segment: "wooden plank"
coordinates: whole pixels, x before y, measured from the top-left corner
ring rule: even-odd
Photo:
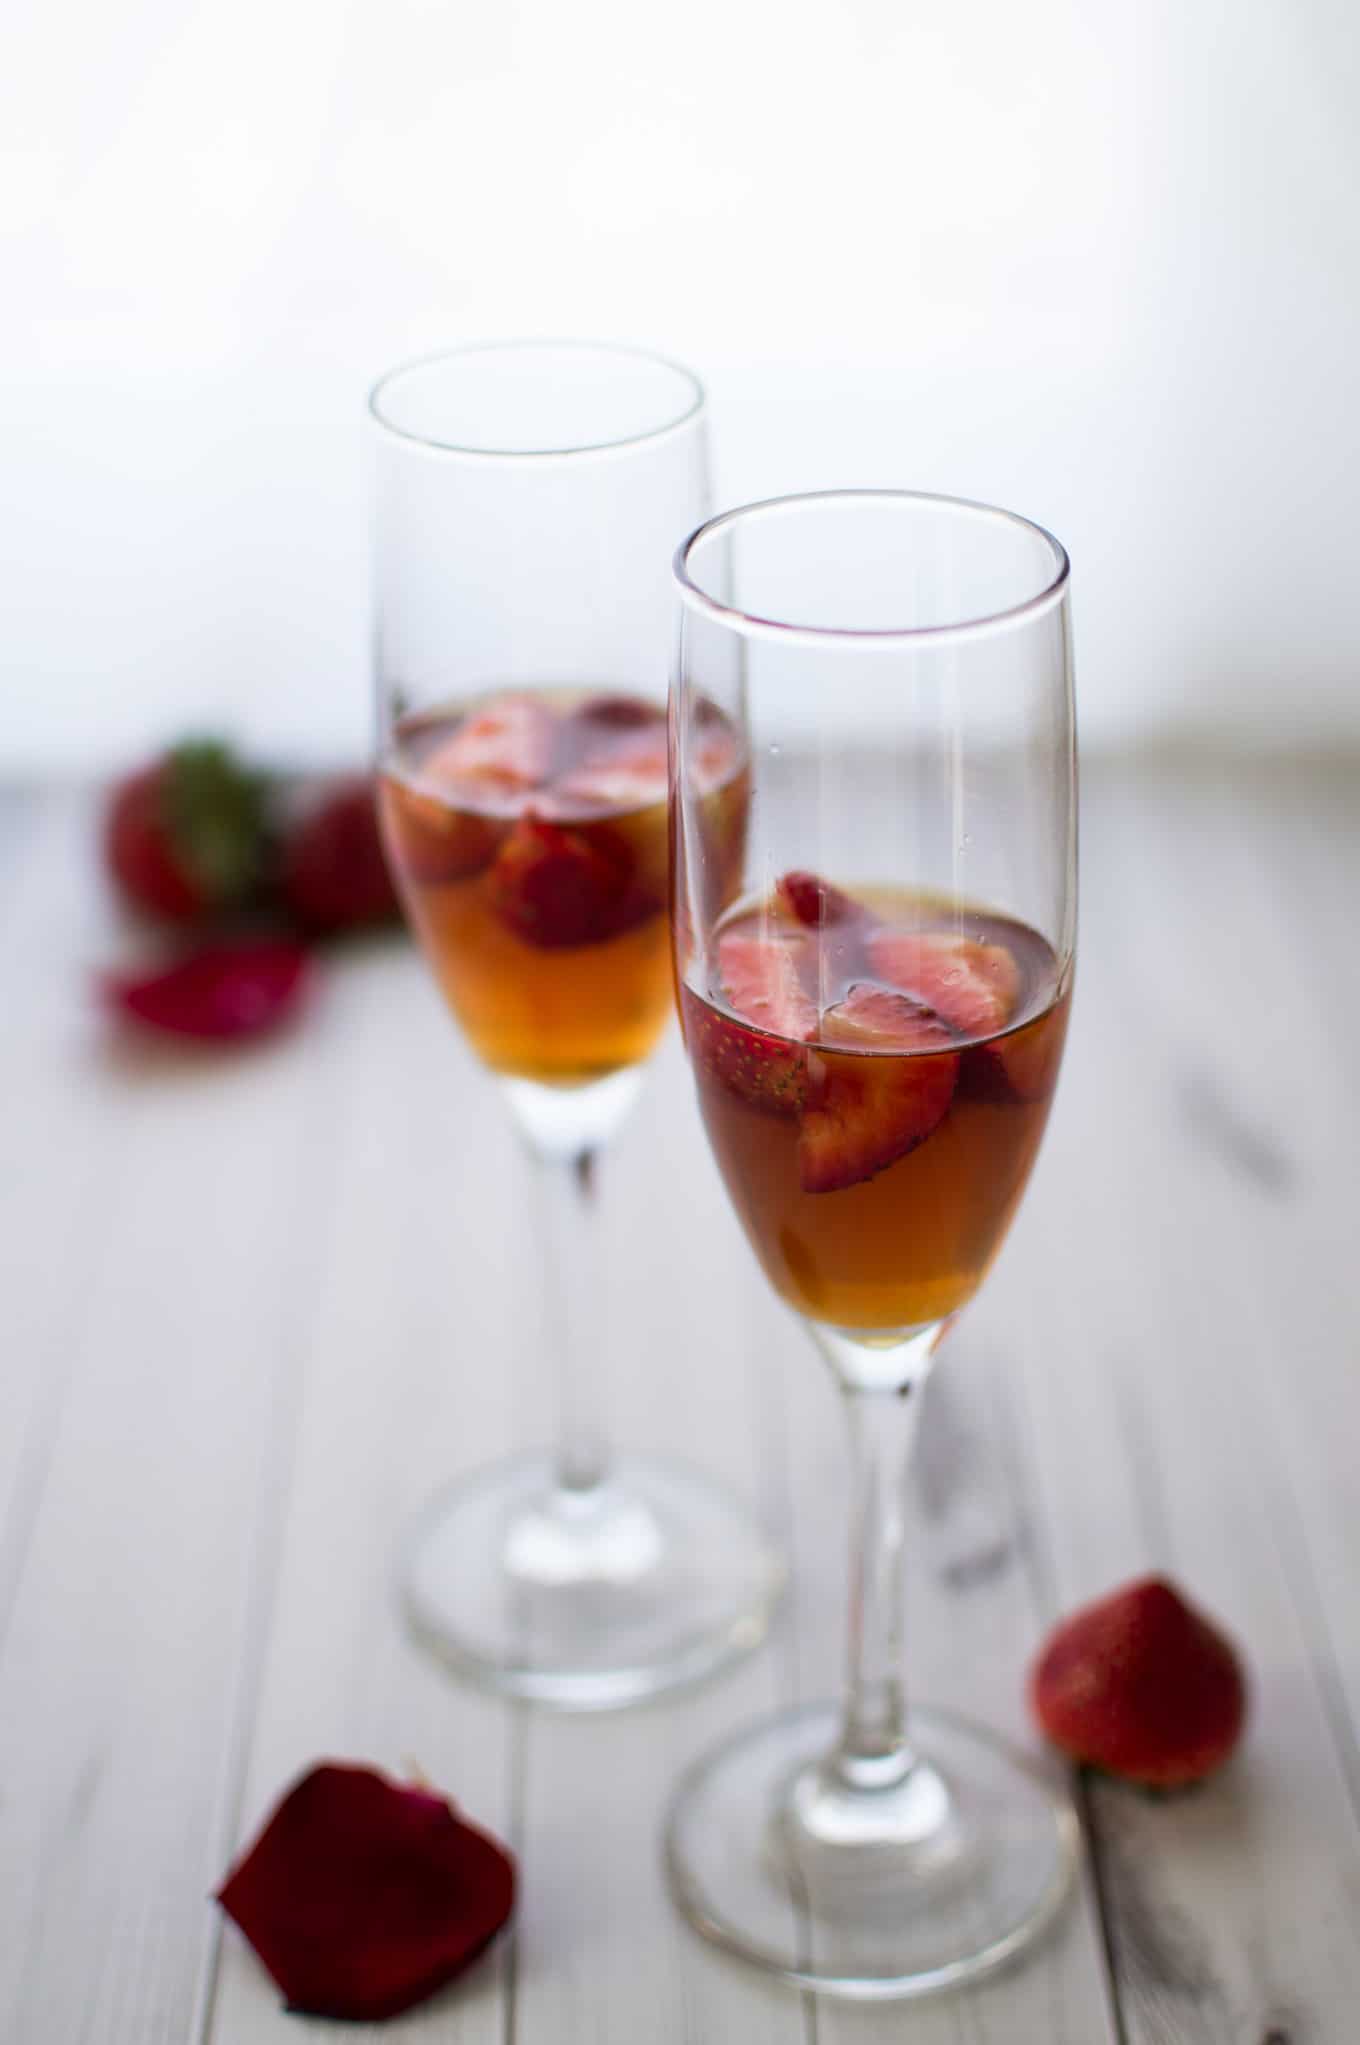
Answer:
[[[219,1944],[207,1891],[295,1770],[327,1750],[422,1771],[523,1847],[519,1940],[383,2036],[431,2041],[752,2040],[755,2045],[1029,2045],[1249,2045],[1349,2038],[1360,1985],[1360,1831],[1354,1813],[1360,1660],[1354,1581],[1360,1279],[1353,1253],[1357,1097],[1349,1025],[1360,989],[1354,932],[1356,781],[1343,774],[1249,781],[1158,768],[1087,772],[1086,914],[1073,1043],[1052,1132],[1010,1247],[945,1352],[926,1416],[911,1649],[920,1690],[1025,1739],[1021,1676],[1048,1617],[1152,1563],[1171,1570],[1246,1641],[1257,1697],[1242,1759],[1199,1796],[1155,1804],[1108,1785],[1089,1790],[1098,1882],[1031,1964],[973,1993],[908,2010],[812,2005],[710,1955],[670,1911],[656,1852],[663,1809],[684,1760],[748,1716],[834,1687],[840,1670],[845,1469],[830,1387],[798,1330],[770,1300],[716,1185],[672,1040],[605,1177],[616,1411],[626,1440],[718,1468],[786,1528],[798,1566],[795,1611],[771,1650],[696,1696],[594,1722],[527,1717],[453,1687],[405,1642],[389,1594],[393,1538],[437,1479],[548,1429],[520,1368],[536,1334],[518,1163],[491,1087],[470,1065],[411,951],[362,949],[336,959],[325,1001],[298,1037],[231,1061],[110,1057],[89,1017],[85,975],[110,933],[78,801],[54,804],[7,845],[0,936],[25,964],[24,998],[0,1010],[7,1107],[0,1121],[0,1281],[9,1306],[0,1453],[0,1765],[0,2037],[109,2045],[286,2045],[298,2031],[234,1933]],[[1102,1982],[1101,1899],[1121,2013]]]
[[[93,882],[86,804],[69,791],[45,802],[6,797],[0,875],[0,949],[16,965],[15,998],[0,1005],[0,1068],[4,1075],[0,1140],[0,1290],[7,1303],[4,1371],[0,1397],[0,1639],[3,1634],[44,1482],[71,1358],[73,1318],[79,1311],[86,1270],[73,1265],[73,1246],[90,1240],[108,1208],[126,1153],[127,1098],[108,1089],[88,1021],[88,975],[107,936],[107,906]]]
[[[300,1341],[304,1409],[240,1813],[232,1819],[233,1840],[245,1841],[292,1778],[322,1755],[364,1761],[403,1777],[416,1768],[478,1821],[517,1844],[521,1739],[514,1712],[456,1686],[407,1640],[393,1594],[395,1548],[432,1488],[511,1445],[525,1346],[537,1333],[511,1270],[526,1257],[519,1162],[494,1089],[470,1064],[413,948],[395,943],[345,963],[346,1051],[330,1083],[349,1125],[343,1154],[333,1158],[334,1197],[310,1322]],[[451,1990],[381,2032],[387,2038],[474,2044],[503,2036],[514,1948],[504,1942]],[[207,2036],[219,2045],[296,2041],[297,2025],[238,1936],[228,1929]]]
[[[1192,968],[1217,923],[1226,946],[1248,947],[1241,896],[1206,879],[1214,828],[1196,797],[1177,811],[1150,797],[1145,783],[1087,777],[1088,886],[1073,1041],[1048,1148],[1060,1223],[1032,1239],[1012,1338],[1026,1394],[1031,1452],[1041,1474],[1042,1530],[1061,1603],[1067,1607],[1150,1565],[1171,1571],[1245,1643],[1256,1693],[1251,1733],[1240,1762],[1196,1796],[1155,1805],[1110,1785],[1089,1794],[1114,1964],[1130,2041],[1346,2037],[1360,1991],[1360,1843],[1328,1699],[1298,1595],[1292,1535],[1298,1509],[1264,1392],[1254,1246],[1223,1183],[1222,1159],[1187,1134],[1187,1076],[1223,1071],[1265,1055],[1273,1025],[1268,1001],[1234,1002],[1218,971]],[[1300,1229],[1282,1266],[1274,1247],[1265,1278],[1281,1298],[1320,1281],[1324,1247]],[[1322,1113],[1323,1074],[1290,1072],[1304,1126]]]
[[[1054,1216],[1049,1174],[1039,1171],[1031,1206],[986,1288],[943,1349],[928,1392],[910,1497],[913,1563],[909,1589],[908,1694],[967,1714],[1040,1756],[1023,1704],[1026,1667],[1051,1613],[1047,1586],[1033,1568],[1031,1499],[1025,1469],[1008,1434],[1006,1376],[1013,1367],[1009,1329],[1015,1294],[1011,1275]],[[1101,2045],[1118,2037],[1105,1979],[1101,1931],[1093,1888],[1084,1874],[1073,1902],[1054,1934],[1014,1968],[976,1988],[914,2007],[906,2018],[900,2005],[866,2010],[826,2000],[818,2010],[819,2045],[888,2045],[909,2032],[924,2045],[1008,2045],[1033,2038],[1047,2045]],[[836,1695],[841,1673],[846,1594],[847,1470],[835,1390],[806,1338],[787,1355],[793,1405],[795,1566],[798,1591],[800,1696],[809,1700]]]
[[[45,792],[27,782],[4,780],[0,782],[0,903],[11,895],[19,864],[19,848],[34,829],[42,809]]]
[[[1360,1502],[1354,1447],[1360,1436],[1360,1272],[1353,1254],[1360,1208],[1360,1091],[1355,1086],[1350,1018],[1360,997],[1360,955],[1344,934],[1357,928],[1353,876],[1360,867],[1360,765],[1340,760],[1324,771],[1225,783],[1167,777],[1156,796],[1174,837],[1186,838],[1191,815],[1206,820],[1196,864],[1205,896],[1239,905],[1231,921],[1215,917],[1174,955],[1173,976],[1187,1010],[1253,1018],[1249,1029],[1230,1028],[1213,1064],[1187,1058],[1181,1105],[1225,1229],[1236,1241],[1235,1277],[1247,1309],[1243,1358],[1257,1387],[1255,1456],[1270,1469],[1278,1465],[1276,1531],[1356,1816],[1360,1822],[1360,1627],[1351,1591]],[[1181,1020],[1181,1051],[1194,1037]]]
[[[773,1647],[702,1690],[615,1717],[575,1720],[535,1716],[528,1727],[526,1887],[514,2045],[565,2045],[574,2040],[661,2045],[739,2039],[752,2045],[800,2045],[810,2033],[810,2011],[799,1997],[715,1955],[679,1920],[664,1889],[660,1849],[667,1805],[683,1768],[734,1725],[778,1706],[788,1642]],[[669,1461],[686,1460],[719,1476],[773,1527],[787,1532],[777,1364],[788,1329],[766,1294],[732,1218],[694,1111],[688,1075],[674,1033],[652,1070],[643,1100],[602,1174],[612,1408],[621,1445]]]
[[[623,1307],[629,1357],[646,1360],[645,1374],[622,1372],[620,1408],[631,1440],[718,1466],[785,1529],[795,1564],[796,1608],[770,1655],[699,1697],[596,1725],[536,1720],[531,1729],[527,1815],[530,1875],[517,2037],[525,2045],[561,2038],[889,2040],[910,2029],[928,2045],[985,2045],[1033,2035],[1060,2045],[1092,2045],[1115,2034],[1105,2003],[1100,1936],[1088,1893],[1036,1961],[984,1988],[928,2005],[872,2011],[797,1996],[708,1953],[675,1919],[663,1894],[655,1849],[671,1786],[688,1760],[745,1720],[836,1690],[840,1676],[846,1471],[835,1397],[806,1336],[769,1294],[720,1192],[672,1045],[636,1127],[622,1141],[612,1263]],[[966,1705],[1001,1729],[1026,1739],[1020,1700],[1024,1656],[1033,1640],[1035,1595],[1027,1576],[1022,1512],[997,1442],[985,1358],[966,1343],[942,1382],[927,1442],[927,1505],[918,1530],[924,1556],[914,1618],[919,1663],[932,1698]],[[628,1178],[643,1186],[639,1153],[653,1173],[646,1198],[628,1196]],[[609,1838],[609,1854],[581,1852],[593,1833]]]
[[[261,1602],[273,1575],[272,1533],[291,1442],[298,1329],[313,1293],[319,1233],[345,1098],[334,1067],[344,1038],[342,1007],[323,1004],[305,1032],[237,1058],[115,1054],[84,1014],[90,919],[65,920],[62,888],[45,884],[32,906],[41,979],[6,1047],[23,1112],[7,1128],[29,1197],[12,1202],[5,1243],[51,1356],[69,1349],[68,1390],[54,1420],[47,1477],[35,1501],[0,1663],[0,1918],[0,2037],[145,2045],[190,2037],[212,1948],[213,1912],[204,1899],[223,1867],[239,1729],[249,1707]],[[66,1296],[53,1294],[47,1235],[60,1216],[43,1174],[113,1183],[108,1152],[117,1149],[116,1197],[93,1199],[58,1243]],[[54,820],[64,873],[87,861],[80,813],[65,806]]]
[[[1279,1073],[1301,1057],[1316,1074],[1311,1125],[1302,1133],[1293,1128],[1293,1102],[1276,1109],[1289,1198],[1282,1218],[1260,1199],[1252,1203],[1257,1254],[1250,1263],[1261,1308],[1262,1375],[1290,1475],[1307,1565],[1297,1573],[1300,1602],[1308,1609],[1320,1674],[1335,1689],[1336,1738],[1346,1758],[1353,1804],[1360,1813],[1360,1614],[1354,1594],[1357,1533],[1360,1528],[1360,1471],[1353,1448],[1360,1435],[1360,1266],[1354,1254],[1360,1210],[1360,1092],[1356,1079],[1354,1018],[1360,1011],[1360,974],[1355,877],[1360,868],[1360,761],[1353,757],[1302,783],[1286,781],[1269,834],[1259,834],[1236,803],[1234,852],[1249,869],[1250,900],[1260,905],[1256,942],[1263,953],[1271,935],[1287,939],[1275,1057],[1261,1074],[1258,1098],[1279,1099]],[[1271,1283],[1273,1271],[1306,1269],[1307,1285]],[[1300,1241],[1309,1261],[1293,1266]]]

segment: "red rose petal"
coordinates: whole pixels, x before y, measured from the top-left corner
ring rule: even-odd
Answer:
[[[158,1031],[201,1040],[225,1041],[259,1035],[284,1023],[298,1005],[310,977],[306,949],[289,941],[207,946],[183,956],[171,967],[149,977],[109,975],[103,982],[104,997],[119,1014]]]
[[[285,1796],[253,1845],[230,1873],[217,1896],[295,2010],[349,2020],[373,2021],[395,2016],[431,1995],[469,1965],[511,1915],[515,1893],[514,1861],[495,1840],[463,1821],[437,1793],[394,1782],[366,1767],[324,1762],[302,1777]]]

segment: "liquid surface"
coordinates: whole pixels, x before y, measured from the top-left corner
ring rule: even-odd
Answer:
[[[904,891],[863,890],[852,896],[806,875],[788,875],[767,901],[740,906],[720,922],[681,992],[683,1022],[705,1124],[734,1205],[773,1286],[797,1311],[832,1326],[885,1338],[951,1315],[971,1297],[999,1248],[1029,1174],[1046,1121],[1066,1030],[1070,994],[1052,949],[1039,934],[1019,921]]]
[[[379,807],[387,852],[406,911],[451,1007],[483,1061],[497,1071],[552,1084],[580,1084],[637,1062],[651,1051],[670,1011],[671,981],[666,912],[668,867],[666,719],[664,709],[639,696],[544,689],[509,691],[410,718],[398,726],[379,780]],[[730,725],[715,726],[707,768],[711,801],[745,814],[740,745]]]

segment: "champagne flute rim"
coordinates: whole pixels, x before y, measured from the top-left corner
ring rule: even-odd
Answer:
[[[672,559],[673,575],[682,604],[750,637],[771,638],[793,644],[846,643],[885,646],[947,643],[981,637],[1039,617],[1063,601],[1071,574],[1067,550],[1050,530],[1030,518],[997,505],[950,494],[893,488],[844,487],[817,491],[788,493],[735,506],[704,521],[681,542]],[[929,625],[874,627],[818,625],[771,617],[716,598],[696,582],[689,563],[692,552],[704,540],[747,519],[813,505],[876,503],[943,507],[1011,525],[1040,539],[1051,550],[1054,572],[1043,588],[1019,602],[992,612]]]
[[[371,385],[366,403],[372,421],[383,434],[435,456],[486,464],[523,464],[568,462],[622,452],[675,435],[703,413],[708,400],[704,384],[688,366],[657,351],[630,344],[567,336],[516,336],[459,343],[403,360],[389,368]],[[468,445],[397,425],[383,410],[386,395],[399,380],[418,371],[480,355],[520,353],[574,351],[615,357],[669,371],[688,385],[688,399],[678,413],[636,432],[558,446],[507,448]]]

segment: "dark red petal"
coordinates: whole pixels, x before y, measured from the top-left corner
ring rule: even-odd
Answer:
[[[511,1915],[515,1894],[515,1864],[498,1842],[458,1817],[446,1800],[423,1788],[399,1784],[365,1767],[323,1762],[296,1782],[223,1884],[217,1899],[245,1935],[293,2009],[335,2018],[374,2021],[394,2016],[427,1998],[469,1965]]]
[[[208,946],[185,955],[168,969],[148,977],[110,975],[102,982],[105,998],[118,1013],[150,1028],[175,1035],[204,1040],[225,1041],[257,1035],[282,1025],[298,1006],[310,978],[306,949],[290,941]]]

